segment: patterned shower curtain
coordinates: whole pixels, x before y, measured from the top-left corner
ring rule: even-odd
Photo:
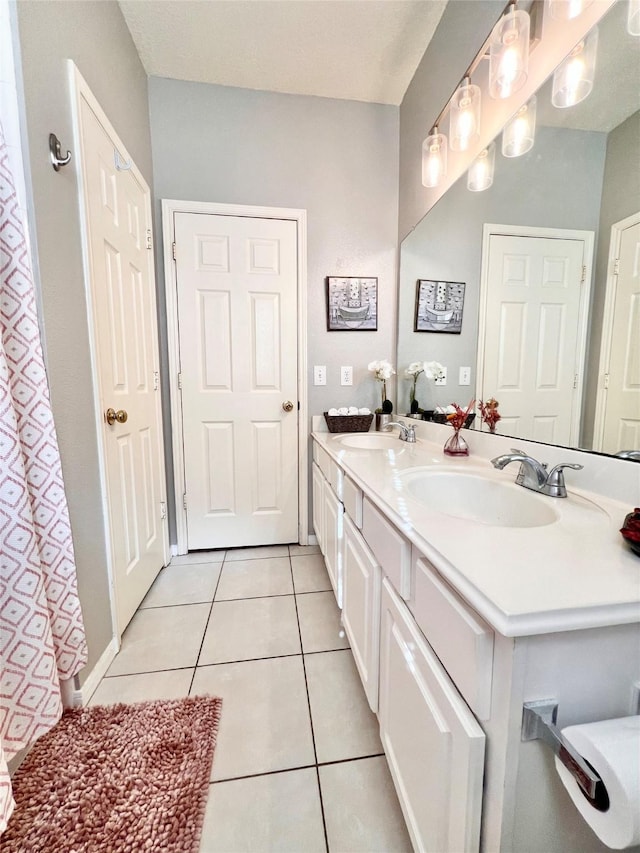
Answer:
[[[5,828],[14,806],[7,761],[52,727],[62,714],[61,681],[72,678],[86,662],[86,645],[77,588],[71,531],[39,331],[29,251],[2,129],[0,124],[0,834]]]

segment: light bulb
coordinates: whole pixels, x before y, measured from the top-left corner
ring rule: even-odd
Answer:
[[[528,69],[530,18],[525,11],[511,8],[495,26],[491,36],[489,52],[490,58],[489,81],[489,93],[491,97],[503,99],[509,97],[523,86],[527,79]]]
[[[598,39],[598,30],[595,26],[584,40],[579,43],[559,66],[554,73],[552,87],[552,104],[558,108],[566,108],[576,105],[586,98],[592,91],[594,81]]]
[[[447,139],[445,135],[438,132],[437,126],[430,135],[424,140],[422,148],[422,182],[424,186],[429,188],[438,186],[446,176],[447,172]]]
[[[491,186],[493,182],[495,167],[495,143],[492,142],[487,148],[479,154],[468,170],[467,187],[470,191],[477,192],[485,190]]]
[[[463,84],[457,90],[452,98],[450,106],[450,131],[449,136],[451,149],[457,151],[467,150],[475,140],[479,138],[480,132],[480,121],[481,91],[478,86],[470,84],[467,78]]]
[[[537,102],[534,95],[525,105],[520,108],[516,114],[504,127],[502,137],[502,155],[509,158],[521,156],[531,150],[535,140],[536,112]]]
[[[548,5],[549,11],[552,17],[558,20],[570,20],[577,17],[587,8],[593,3],[593,0],[549,0]]]
[[[630,35],[635,36],[640,36],[640,0],[629,0],[628,16],[627,21],[627,30]]]

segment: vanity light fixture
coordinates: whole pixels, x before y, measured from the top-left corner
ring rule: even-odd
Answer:
[[[489,93],[492,98],[499,99],[507,98],[520,89],[526,81],[528,73],[530,30],[530,18],[527,12],[516,9],[516,2],[509,4],[508,10],[495,26],[491,35],[489,49],[490,64],[489,73]]]
[[[558,108],[566,108],[574,106],[582,101],[591,93],[594,82],[598,40],[598,30],[595,26],[583,40],[576,45],[570,53],[554,72],[552,86],[552,105]]]
[[[640,36],[640,0],[629,0],[628,16],[627,21],[627,31],[632,36]]]
[[[469,76],[466,76],[461,84],[454,94],[450,104],[450,122],[449,143],[452,151],[465,151],[480,137],[481,91],[479,86],[471,84]]]
[[[467,184],[468,191],[479,192],[488,189],[493,184],[495,165],[495,144],[493,141],[486,149],[481,152],[468,169]]]
[[[518,110],[514,116],[505,126],[502,133],[502,155],[508,158],[518,157],[528,152],[533,147],[535,139],[537,98],[534,96]]]
[[[548,0],[548,8],[552,17],[558,20],[570,20],[577,17],[595,1],[593,0]]]
[[[434,126],[431,134],[427,136],[423,143],[422,150],[422,185],[428,188],[437,187],[446,176],[447,172],[447,136],[438,132],[438,127]]]

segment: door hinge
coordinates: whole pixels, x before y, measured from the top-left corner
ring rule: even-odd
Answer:
[[[578,374],[575,374],[574,377],[573,385],[573,389],[576,389],[577,387],[579,376]]]
[[[620,261],[619,257],[614,261],[613,270],[613,274],[615,275],[619,275]]]
[[[176,244],[174,241],[172,244],[172,254],[173,260],[176,260]]]
[[[182,390],[183,386],[182,385],[182,374],[180,373],[178,373],[178,389],[181,390]]]
[[[586,265],[582,265],[582,272],[580,284],[584,284],[586,280]]]
[[[605,390],[609,388],[609,374],[607,373],[605,374],[604,375],[604,386],[603,386]]]
[[[150,250],[152,249],[152,233],[151,229],[147,229],[147,249]]]
[[[155,391],[159,390],[159,373],[158,371],[154,371],[154,381],[153,390]]]
[[[160,517],[162,520],[166,519],[167,515],[167,513],[166,502],[162,501],[160,503]]]
[[[185,492],[183,495],[183,507],[186,512],[187,509],[187,496]]]

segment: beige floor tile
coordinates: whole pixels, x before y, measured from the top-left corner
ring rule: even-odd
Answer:
[[[197,667],[191,694],[205,693],[223,697],[223,706],[219,733],[212,773],[212,781],[306,766],[315,762],[304,676],[301,656],[295,656],[203,667]]]
[[[239,560],[258,559],[278,557],[289,557],[289,545],[276,545],[274,546],[265,546],[231,549],[226,551],[226,562],[238,561]]]
[[[91,698],[89,705],[108,705],[120,702],[131,703],[162,699],[167,700],[188,697],[194,668],[184,669],[111,677],[103,679]]]
[[[344,631],[340,623],[341,612],[337,606],[333,592],[315,592],[296,596],[303,651],[306,653],[348,648],[349,644]]]
[[[330,853],[410,853],[412,847],[385,758],[377,757],[319,767],[320,780]]]
[[[289,545],[289,552],[290,556],[299,556],[319,554],[321,553],[318,544],[303,546],[305,545],[292,544],[294,545]]]
[[[175,566],[189,564],[215,562],[222,562],[225,558],[226,550],[219,550],[201,551],[191,551],[185,555],[175,556],[172,557],[170,565]]]
[[[325,853],[325,842],[317,780],[315,769],[310,768],[263,776],[217,783],[211,785],[203,829],[200,853],[245,853],[257,851],[281,851],[287,853]]]
[[[303,556],[291,556],[291,563],[293,575],[294,586],[296,593],[302,593],[324,591],[330,591],[332,588],[325,564],[324,559],[321,554],[314,554]]]
[[[379,735],[379,724],[376,716],[370,709],[350,650],[305,655],[305,663],[313,727],[318,763],[382,754],[383,750]]]
[[[172,564],[162,570],[140,606],[140,610],[152,607],[208,602],[212,602],[222,565],[222,561],[215,563],[192,564],[188,563],[176,565]]]
[[[210,603],[157,608],[138,611],[124,632],[121,649],[108,671],[108,675],[119,675],[189,667],[195,666],[211,607]]]
[[[215,599],[216,601],[254,597],[293,594],[293,588],[291,576],[290,561],[288,556],[229,562],[224,563]]]
[[[198,664],[203,665],[302,653],[294,597],[290,596],[271,597],[214,602]]]

